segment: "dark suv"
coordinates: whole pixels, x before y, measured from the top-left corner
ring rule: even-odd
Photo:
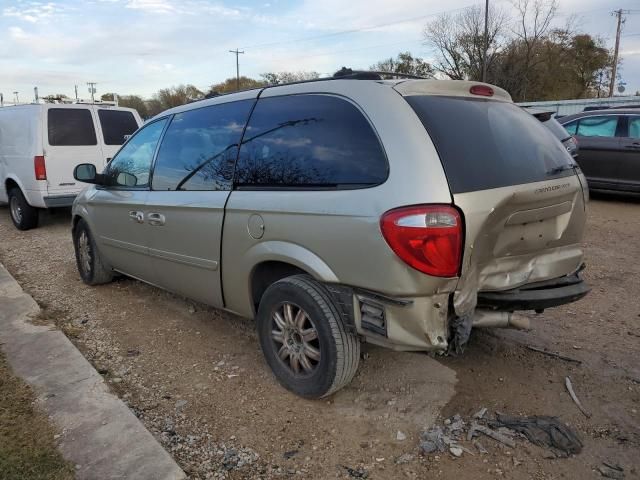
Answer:
[[[576,160],[587,178],[589,187],[594,190],[607,190],[640,193],[640,111],[633,109],[608,109],[604,110],[584,112],[564,117],[559,120],[568,133],[577,137],[580,147],[580,151]]]

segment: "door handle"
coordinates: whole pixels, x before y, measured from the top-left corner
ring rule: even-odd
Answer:
[[[149,213],[147,219],[148,217],[148,223],[153,226],[163,226],[165,223],[165,216],[159,213]]]
[[[129,216],[130,218],[138,223],[143,223],[144,221],[144,213],[140,211],[129,211]]]

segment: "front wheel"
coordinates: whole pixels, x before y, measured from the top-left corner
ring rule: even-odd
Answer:
[[[97,285],[107,283],[113,279],[114,275],[113,271],[105,265],[98,250],[87,223],[80,218],[73,231],[73,240],[77,267],[83,282],[89,285]]]
[[[360,344],[356,335],[347,331],[343,321],[328,292],[322,285],[306,275],[297,275],[274,282],[266,291],[260,301],[257,318],[257,329],[264,356],[279,382],[286,388],[296,394],[308,398],[320,398],[330,395],[346,385],[351,381],[358,367],[360,352]]]

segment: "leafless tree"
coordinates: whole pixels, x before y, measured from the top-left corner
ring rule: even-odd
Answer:
[[[485,40],[484,35],[484,9],[479,6],[471,6],[456,14],[442,14],[426,26],[424,33],[425,43],[436,48],[437,54],[437,59],[434,65],[435,69],[453,79],[469,79],[480,80],[482,73],[482,64],[484,53]],[[503,46],[505,30],[508,18],[504,11],[496,8],[489,8],[487,65],[490,70],[496,53]]]

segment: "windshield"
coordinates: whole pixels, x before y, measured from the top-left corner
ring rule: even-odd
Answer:
[[[462,97],[428,96],[417,95],[405,97],[420,119],[435,145],[446,174],[453,194],[536,182],[574,174],[573,169],[564,167],[573,165],[573,159],[555,136],[534,117],[513,104],[505,102]]]

